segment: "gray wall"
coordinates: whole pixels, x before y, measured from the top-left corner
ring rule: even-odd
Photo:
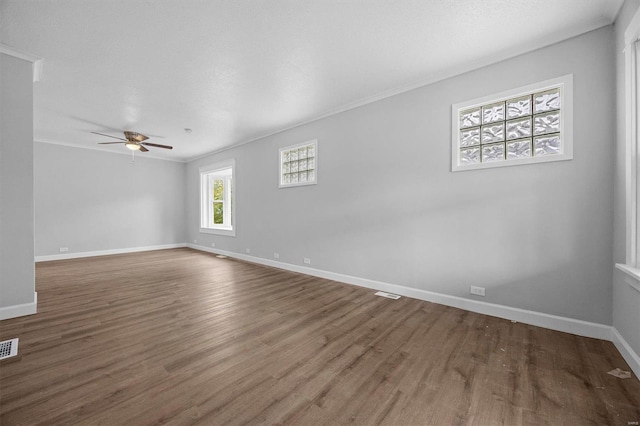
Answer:
[[[486,297],[478,300],[611,325],[611,283],[614,134],[614,75],[613,28],[607,27],[546,48],[267,137],[263,140],[188,163],[187,170],[187,213],[189,242],[243,254],[250,247],[251,255],[271,260],[277,251],[282,262],[303,266],[303,257],[309,257],[313,268],[468,298],[470,285],[486,286]],[[568,74],[574,73],[574,159],[570,161],[450,173],[451,104]],[[233,238],[199,233],[198,167],[231,157],[236,157],[237,236]],[[318,138],[318,186],[278,189],[278,148]]]
[[[625,263],[626,259],[625,182],[625,80],[624,32],[636,11],[640,9],[640,0],[627,0],[615,24],[615,43],[617,82],[616,93],[617,97],[616,148],[615,186],[614,191],[615,197],[614,212],[614,263]],[[621,271],[615,269],[613,273],[613,325],[632,348],[636,354],[640,354],[640,293],[626,283],[625,279],[632,279]]]
[[[33,77],[32,63],[0,53],[0,247],[0,309],[34,302],[35,283],[33,258],[34,254],[33,193]]]
[[[60,247],[67,247],[70,253],[76,253],[182,243],[186,241],[185,226],[185,163],[144,158],[144,154],[136,154],[135,163],[131,162],[131,156],[36,142],[34,146],[35,180],[35,256],[58,255]]]

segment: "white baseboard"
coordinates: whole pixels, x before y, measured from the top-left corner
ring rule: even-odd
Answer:
[[[636,377],[640,379],[640,357],[622,336],[615,327],[612,327],[611,332],[611,340],[614,344],[634,373],[635,373]]]
[[[186,247],[186,243],[179,243],[177,244],[172,244],[140,247],[95,251],[72,253],[38,256],[35,257],[35,262],[52,261],[79,258],[99,256],[147,251],[167,249]]]
[[[34,292],[34,298],[33,302],[23,304],[4,307],[0,307],[0,320],[3,320],[18,317],[35,314],[37,311],[37,292]]]
[[[532,325],[582,336],[612,341],[611,326],[564,317],[517,308],[468,299],[456,296],[449,295],[352,276],[315,269],[308,267],[289,264],[285,263],[222,250],[215,249],[193,244],[187,244],[187,246],[194,249],[223,255],[251,262],[318,277],[397,294],[408,297],[458,308],[473,312],[516,321]]]

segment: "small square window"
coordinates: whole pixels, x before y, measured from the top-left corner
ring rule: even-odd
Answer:
[[[280,169],[279,188],[315,184],[317,175],[317,141],[313,140],[308,142],[280,149]]]

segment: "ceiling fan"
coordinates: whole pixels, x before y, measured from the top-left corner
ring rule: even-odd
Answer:
[[[96,132],[91,132],[91,133],[121,140],[123,142],[103,142],[98,144],[117,144],[122,143],[129,149],[133,151],[138,150],[142,152],[150,151],[145,147],[147,146],[168,149],[173,149],[173,147],[171,146],[147,142],[143,142],[149,138],[142,134],[136,132],[128,131],[124,131],[125,139]]]

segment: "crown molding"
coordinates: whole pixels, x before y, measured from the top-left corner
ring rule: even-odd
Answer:
[[[44,58],[36,56],[27,52],[25,52],[7,45],[0,43],[0,53],[2,53],[15,58],[27,61],[32,63],[33,77],[33,82],[37,82],[41,80],[42,75]]]
[[[464,62],[460,64],[451,66],[441,71],[430,74],[420,79],[360,99],[355,101],[346,103],[318,114],[310,118],[273,131],[267,132],[247,140],[240,141],[209,152],[186,158],[185,162],[190,163],[214,155],[268,138],[293,129],[389,98],[398,95],[471,72],[554,45],[591,32],[599,30],[613,23],[610,19],[602,17],[579,31],[572,29],[563,30],[555,34],[548,35],[541,39],[533,41],[521,46],[508,49],[474,60]]]

